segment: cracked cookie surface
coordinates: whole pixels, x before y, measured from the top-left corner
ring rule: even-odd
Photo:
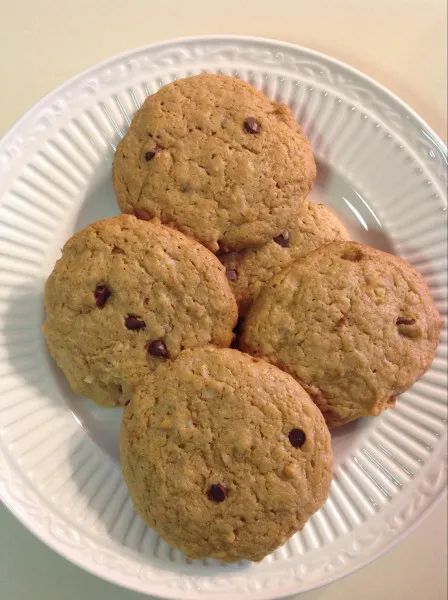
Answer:
[[[64,246],[62,254],[45,286],[45,303],[46,317],[44,332],[49,350],[66,376],[73,390],[105,406],[117,406],[127,401],[134,386],[144,373],[152,371],[165,361],[175,358],[182,349],[207,345],[230,346],[237,315],[236,303],[228,285],[224,268],[215,256],[200,244],[178,232],[155,222],[146,222],[129,215],[120,216],[96,222],[74,235]]]
[[[136,214],[140,219],[156,217],[196,239],[215,252],[220,249],[227,251],[265,243],[283,231],[290,218],[310,190],[317,173],[310,145],[288,107],[272,101],[249,84],[228,76],[206,74],[174,81],[148,98],[136,114],[127,133],[118,146],[113,163],[113,184],[121,212]]]
[[[395,397],[410,387],[430,366],[439,340],[441,319],[423,277],[410,265],[400,258],[353,242],[333,242],[297,261],[269,282],[259,295],[247,317],[239,346],[251,354],[262,357],[284,369],[300,381],[323,412],[329,426],[340,425],[359,417],[380,414],[384,409],[394,405]]]
[[[234,350],[206,348],[184,351],[174,362],[163,366],[139,385],[130,403],[124,410],[120,439],[120,451],[123,474],[138,514],[168,542],[193,558],[211,557],[229,562],[245,559],[259,561],[304,526],[307,520],[326,500],[331,482],[333,461],[329,431],[320,412],[303,389],[292,377],[266,362]]]
[[[296,260],[305,256],[321,246],[331,242],[349,240],[348,233],[343,225],[333,212],[323,205],[305,200],[290,221],[287,229],[278,236],[263,246],[224,254],[219,257],[226,268],[230,285],[238,304],[240,317],[246,315],[250,307],[262,289],[272,277]]]

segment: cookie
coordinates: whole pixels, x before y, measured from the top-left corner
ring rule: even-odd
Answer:
[[[133,387],[145,373],[152,371],[166,361],[175,358],[182,349],[212,344],[228,346],[233,338],[232,330],[237,318],[236,304],[227,282],[224,268],[216,257],[204,247],[180,233],[157,223],[141,221],[129,214],[94,223],[73,236],[64,246],[62,254],[45,286],[45,303],[46,317],[44,332],[49,350],[64,373],[74,391],[104,406],[121,405],[128,400]]]
[[[274,102],[250,85],[235,78],[221,75],[205,74],[172,82],[148,98],[135,116],[127,133],[117,148],[113,165],[113,184],[121,212],[134,214],[143,219],[155,217],[193,237],[213,251],[238,249],[265,243],[282,232],[300,203],[309,192],[315,178],[316,170],[310,145],[287,106]]]
[[[226,271],[229,282],[238,304],[240,316],[244,316],[261,290],[272,277],[288,266],[294,261],[305,256],[321,246],[331,242],[349,240],[349,236],[344,226],[334,214],[322,204],[316,204],[305,200],[288,225],[288,229],[263,246],[220,255],[220,260],[226,267]]]
[[[169,543],[191,558],[212,557],[229,563],[244,559],[259,561],[304,526],[308,518],[323,505],[328,495],[332,474],[332,455],[330,435],[322,416],[305,391],[292,377],[267,363],[234,350],[209,348],[184,351],[174,362],[163,366],[139,385],[130,404],[124,410],[120,438],[120,450],[123,473],[137,513]]]
[[[410,265],[400,258],[353,242],[333,242],[297,261],[273,279],[261,292],[248,315],[240,341],[240,347],[251,354],[262,357],[286,370],[302,384],[322,411],[329,426],[339,425],[360,417],[380,414],[384,409],[394,405],[395,398],[417,381],[430,366],[439,340],[441,319],[422,276]]]

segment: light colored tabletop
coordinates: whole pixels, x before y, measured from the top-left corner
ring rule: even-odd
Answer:
[[[67,78],[103,59],[130,48],[169,38],[200,34],[243,34],[275,38],[310,47],[341,59],[371,76],[397,94],[421,115],[442,138],[446,140],[447,8],[445,0],[317,0],[308,3],[301,0],[187,0],[93,0],[55,2],[51,0],[0,0],[0,79],[2,86],[0,97],[0,136],[32,104]],[[300,600],[445,600],[447,596],[447,506],[445,498],[426,520],[397,547],[371,565],[337,583],[300,596]],[[143,596],[117,588],[82,571],[58,556],[33,537],[0,504],[0,600],[99,600],[137,600]]]

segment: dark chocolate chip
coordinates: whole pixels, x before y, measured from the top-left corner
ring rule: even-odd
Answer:
[[[280,234],[274,238],[274,242],[275,242],[282,247],[287,248],[289,247],[290,243],[289,235],[287,234]]]
[[[132,330],[137,330],[144,329],[146,326],[145,322],[135,315],[128,315],[125,320],[125,325],[127,329]]]
[[[207,496],[209,500],[219,503],[224,501],[227,496],[227,489],[222,484],[218,483],[219,484],[214,484],[210,486],[207,492]]]
[[[288,438],[290,442],[293,447],[298,448],[302,447],[306,440],[306,436],[304,431],[300,429],[294,428],[288,434]]]
[[[161,152],[164,148],[160,147],[161,146],[156,146],[154,150],[150,150],[145,152],[145,158],[147,162],[150,162],[156,155],[157,154]]]
[[[163,340],[156,340],[148,344],[148,351],[151,355],[163,358],[169,358],[169,354],[165,344]]]
[[[237,280],[238,276],[236,270],[234,269],[226,269],[226,276],[229,281]]]
[[[100,284],[96,286],[96,288],[94,294],[96,305],[99,308],[103,308],[111,294],[111,293],[107,285],[103,284]]]
[[[125,252],[122,248],[115,246],[114,246],[112,250],[112,254],[119,254],[124,255],[125,253]]]
[[[396,321],[396,325],[406,325],[410,326],[415,325],[416,321],[413,319],[408,319],[401,317],[399,317]]]
[[[129,399],[125,402],[125,406],[128,406],[130,402],[130,399]]]
[[[261,130],[261,124],[253,117],[248,117],[244,122],[244,128],[247,133],[254,134],[259,134]]]

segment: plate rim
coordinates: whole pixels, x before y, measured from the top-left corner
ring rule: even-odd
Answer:
[[[162,50],[171,46],[188,43],[203,43],[220,41],[225,42],[267,44],[280,50],[301,51],[310,57],[326,61],[354,75],[380,90],[395,103],[410,114],[416,122],[430,133],[446,159],[446,144],[414,110],[399,97],[374,79],[348,64],[318,51],[299,45],[271,38],[237,35],[215,34],[169,39],[137,47],[114,55],[90,66],[61,83],[46,94],[26,110],[23,114],[0,138],[0,150],[7,150],[10,142],[24,122],[36,114],[53,98],[80,82],[92,73],[113,65],[117,60],[125,60],[133,55],[147,51]],[[120,580],[120,575],[107,568],[100,567],[97,563],[83,561],[71,554],[68,547],[51,536],[46,535],[45,530],[39,529],[37,523],[19,510],[3,485],[0,477],[0,497],[8,510],[36,537],[59,554],[85,570],[123,587],[141,592],[143,590],[127,581]],[[330,574],[323,580],[306,589],[315,589],[343,578],[377,559],[394,547],[417,527],[447,494],[446,487],[431,499],[431,503],[422,510],[410,525],[383,548],[367,558],[335,575]],[[266,589],[265,593],[256,594],[256,598],[279,598],[291,593],[290,591],[275,595]],[[166,588],[164,595],[168,598],[176,598],[176,588],[172,591]],[[446,195],[439,198],[447,205]],[[5,462],[9,459],[3,456]],[[19,474],[22,479],[25,475]]]
[[[29,520],[20,511],[14,512],[14,501],[8,502],[8,494],[3,495],[2,481],[0,476],[0,499],[8,512],[22,524],[32,535],[49,548],[79,568],[110,583],[117,585],[122,588],[131,590],[145,595],[152,594],[158,595],[155,591],[144,591],[131,581],[120,579],[121,575],[106,567],[80,559],[76,554],[70,554],[67,549],[68,547],[54,537],[47,539],[45,535],[34,520]],[[321,588],[335,582],[339,581],[374,562],[385,555],[410,535],[432,512],[447,495],[446,485],[419,514],[408,527],[372,556],[367,557],[359,563],[336,575],[329,574],[326,578],[309,588],[296,592],[289,590],[273,595],[269,590],[261,590],[257,593],[249,596],[255,600],[275,600],[289,597],[293,593],[301,593]],[[163,597],[172,600],[178,600],[179,596],[176,592],[176,588],[172,590],[165,588]],[[187,600],[198,597],[194,594],[190,595],[189,591],[184,590],[182,596]],[[0,453],[0,466],[9,459]],[[20,471],[20,477],[24,480],[24,476]]]
[[[14,502],[8,502],[2,492],[0,499],[8,512],[22,524],[28,532],[60,556],[81,569],[108,582],[119,586],[124,589],[128,589],[146,595],[153,592],[146,592],[130,582],[120,580],[120,576],[107,568],[102,573],[102,566],[78,559],[78,557],[67,552],[67,546],[53,538],[49,543],[34,521],[28,521],[22,513],[14,511]],[[323,587],[343,579],[374,562],[385,555],[403,541],[422,524],[425,519],[429,516],[447,495],[446,486],[434,497],[432,501],[405,530],[395,537],[392,541],[373,556],[367,557],[355,566],[337,575],[331,575],[311,588],[295,593],[302,593]],[[273,600],[290,597],[291,590],[273,596],[270,592],[258,594],[250,597],[259,600]],[[166,588],[163,597],[172,600],[179,600],[179,595]],[[195,597],[184,593],[183,597],[187,599]],[[6,461],[5,457],[0,455],[0,459]],[[0,478],[0,491],[2,491],[1,480]]]
[[[118,59],[124,59],[135,54],[149,50],[163,49],[164,46],[183,43],[221,40],[226,41],[241,41],[274,44],[292,50],[299,50],[332,63],[367,81],[374,86],[378,88],[411,114],[414,118],[430,132],[442,150],[447,156],[447,145],[425,120],[410,106],[396,94],[375,79],[353,66],[330,55],[305,46],[268,37],[243,35],[223,34],[206,34],[208,35],[188,36],[168,39],[135,47],[113,55],[90,66],[76,73],[56,86],[31,105],[4,133],[0,138],[0,150],[8,138],[12,136],[17,128],[21,125],[23,121],[45,104],[47,100],[57,92],[61,92],[83,78],[93,70],[105,68]]]

